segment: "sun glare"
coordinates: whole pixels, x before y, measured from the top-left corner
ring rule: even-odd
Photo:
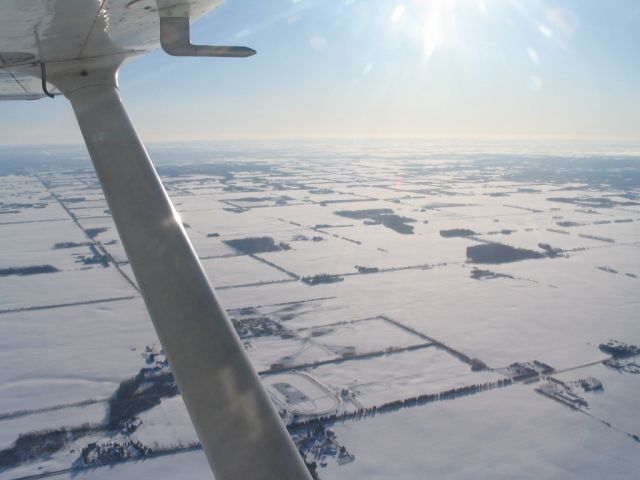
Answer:
[[[422,32],[424,54],[428,57],[450,37],[455,27],[455,16],[454,12],[456,4],[455,0],[436,0],[427,3],[426,16]]]
[[[390,21],[394,23],[398,22],[400,20],[404,13],[405,9],[404,5],[398,5],[394,10],[391,16],[390,17]]]
[[[471,1],[449,0],[424,0],[422,1],[415,1],[397,5],[392,12],[389,19],[392,24],[403,24],[403,31],[416,37],[422,44],[425,57],[429,58],[437,49],[446,44],[456,36],[456,12],[461,6],[471,4]],[[483,9],[485,3],[481,2]]]
[[[463,47],[472,45],[472,36],[483,29],[477,28],[481,22],[496,22],[497,15],[504,20],[503,24],[512,23],[519,18],[524,20],[527,29],[536,31],[543,40],[553,40],[562,47],[562,36],[569,37],[576,28],[577,20],[572,12],[556,8],[549,9],[544,1],[533,6],[518,0],[407,0],[392,7],[388,17],[390,28],[394,35],[402,35],[412,38],[420,45],[427,61],[437,51],[444,48]],[[540,64],[539,54],[531,48],[523,47],[523,53],[529,57],[534,64]]]

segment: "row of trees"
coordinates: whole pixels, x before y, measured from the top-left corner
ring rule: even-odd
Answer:
[[[425,394],[404,399],[389,402],[376,406],[366,408],[362,408],[352,411],[339,413],[317,417],[302,421],[292,423],[288,425],[288,429],[292,431],[309,427],[321,424],[332,423],[349,419],[359,419],[373,416],[377,413],[384,413],[397,410],[426,404],[431,402],[455,399],[455,398],[479,393],[483,391],[504,387],[512,384],[513,380],[509,378],[505,378],[496,381],[453,388],[442,392]]]

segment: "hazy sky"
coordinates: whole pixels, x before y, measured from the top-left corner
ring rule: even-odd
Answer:
[[[185,59],[154,52],[123,67],[120,77],[121,92],[134,122],[145,141],[202,140],[221,138],[396,137],[556,137],[640,140],[640,1],[636,0],[268,0],[227,0],[225,4],[194,25],[193,43],[236,44],[254,47],[259,54],[249,59]],[[33,102],[0,102],[0,144],[31,143],[73,143],[82,141],[69,104],[62,98]]]

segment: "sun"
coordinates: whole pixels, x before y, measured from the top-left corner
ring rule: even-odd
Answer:
[[[426,2],[425,17],[422,32],[422,37],[424,53],[426,57],[430,57],[436,50],[448,41],[455,35],[456,25],[456,12],[457,2],[454,0],[435,0]]]
[[[394,26],[394,31],[409,35],[421,43],[424,56],[428,59],[438,50],[446,46],[453,46],[464,38],[464,30],[460,23],[461,17],[465,22],[474,21],[480,21],[487,16],[489,1],[493,6],[498,0],[408,0],[393,7],[388,21]]]
[[[425,57],[430,57],[435,51],[453,38],[456,32],[456,11],[459,7],[461,2],[456,0],[414,0],[406,3],[397,5],[393,10],[389,18],[391,23],[401,25],[407,34],[408,32],[422,43]],[[464,1],[461,3],[469,3]]]

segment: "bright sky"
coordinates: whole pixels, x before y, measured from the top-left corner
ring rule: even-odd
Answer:
[[[236,44],[254,47],[259,53],[250,59],[183,59],[155,52],[124,67],[120,76],[121,93],[144,141],[185,141],[223,138],[406,137],[446,138],[453,137],[502,139],[536,137],[640,140],[640,0],[227,0],[225,4],[194,25],[193,43]],[[0,104],[0,144],[33,143],[79,143],[81,139],[70,106],[63,98],[33,102],[7,102]]]

